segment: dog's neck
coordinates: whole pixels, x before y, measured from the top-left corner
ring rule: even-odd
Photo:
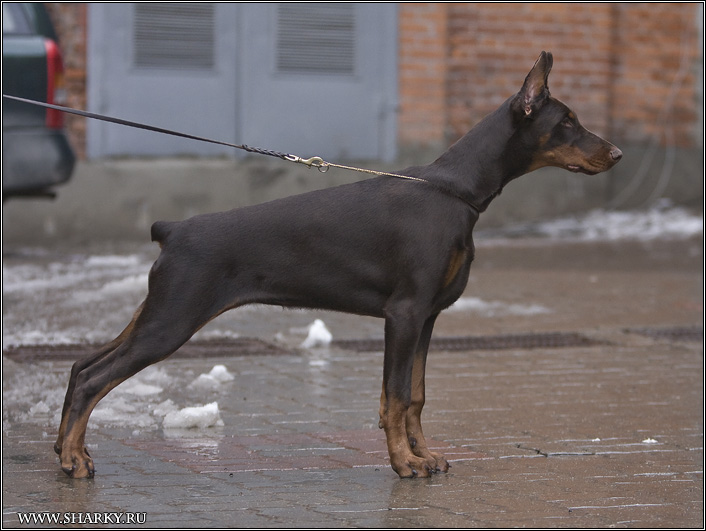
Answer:
[[[480,212],[485,211],[489,204],[502,190],[508,182],[526,173],[531,161],[522,159],[519,155],[523,150],[513,148],[518,125],[512,111],[512,102],[518,96],[513,96],[495,111],[487,116],[453,145],[433,163],[421,169],[424,177],[445,186],[470,203],[477,206]]]

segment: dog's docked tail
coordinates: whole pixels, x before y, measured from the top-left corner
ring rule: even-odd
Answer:
[[[162,221],[158,221],[152,224],[151,231],[151,240],[158,243],[162,246],[171,232],[174,224],[173,222]]]

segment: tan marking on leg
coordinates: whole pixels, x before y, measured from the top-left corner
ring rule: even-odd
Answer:
[[[91,412],[90,408],[78,418],[64,438],[64,442],[60,457],[61,469],[68,475],[73,478],[86,478],[93,477],[95,471],[94,470],[93,462],[85,447],[85,427]]]
[[[92,399],[86,407],[71,424],[67,423],[67,431],[64,438],[60,456],[61,466],[65,473],[71,477],[76,478],[89,478],[94,476],[94,468],[93,461],[85,447],[85,438],[88,421],[93,410],[98,403],[107,393],[128,378],[122,378],[110,382],[99,392]]]
[[[423,459],[432,471],[448,471],[449,465],[442,455],[429,450],[426,442],[421,423],[421,414],[425,401],[425,371],[423,357],[417,356],[414,361],[412,376],[412,388],[411,403],[406,415],[406,432],[412,452],[418,457]]]
[[[407,407],[400,401],[396,399],[388,399],[381,422],[385,431],[390,462],[393,469],[400,477],[427,477],[432,473],[432,469],[428,466],[425,460],[414,455],[410,446],[406,428]]]
[[[96,353],[89,355],[98,361],[121,345],[133,330],[136,321],[141,313],[144,306],[144,300],[134,313],[130,322],[122,332],[114,339],[102,347]],[[57,438],[54,447],[56,453],[61,454],[65,434],[68,421],[72,393],[75,386],[75,380],[79,374],[73,374],[73,367],[67,391]]]
[[[417,455],[416,449],[421,445],[426,446],[422,432],[420,416],[425,402],[425,384],[424,380],[425,372],[423,365],[423,361],[420,356],[416,356],[414,360],[412,372],[411,404],[407,411],[406,424],[407,433],[412,451]]]

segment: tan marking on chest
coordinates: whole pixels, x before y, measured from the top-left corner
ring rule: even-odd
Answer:
[[[445,276],[443,286],[444,288],[450,285],[456,277],[466,261],[468,252],[466,249],[455,249],[451,255]]]

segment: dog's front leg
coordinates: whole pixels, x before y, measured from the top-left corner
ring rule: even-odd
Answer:
[[[406,431],[412,452],[417,456],[424,459],[433,472],[447,472],[449,467],[448,463],[442,455],[429,450],[423,432],[421,422],[421,413],[425,403],[425,366],[430,341],[437,314],[429,318],[425,323],[414,357],[412,369],[411,392],[411,404],[407,411],[406,424]]]
[[[380,425],[385,431],[391,466],[400,477],[428,477],[434,470],[425,458],[415,455],[411,448],[408,436],[407,418],[412,400],[412,375],[415,355],[425,319],[416,317],[413,310],[398,309],[394,314],[387,313],[385,324],[385,344],[383,384],[380,407]]]

